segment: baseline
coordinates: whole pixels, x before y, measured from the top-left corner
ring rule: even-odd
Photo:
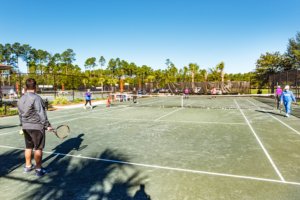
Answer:
[[[136,166],[144,167],[149,168],[159,169],[176,171],[189,173],[198,174],[203,174],[207,175],[224,177],[241,179],[259,181],[276,183],[288,185],[295,185],[300,186],[300,182],[295,182],[280,180],[272,179],[247,176],[230,174],[213,172],[203,171],[199,170],[195,170],[179,168],[164,166],[154,165],[139,163],[121,161],[117,160],[105,159],[89,157],[88,156],[74,155],[61,153],[57,153],[45,151],[42,151],[47,154],[51,154],[77,158],[82,159],[99,161],[113,163],[117,163]],[[24,150],[23,148],[12,147],[10,146],[0,145],[1,148],[9,149]]]

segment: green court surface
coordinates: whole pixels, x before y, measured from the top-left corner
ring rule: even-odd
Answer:
[[[285,118],[284,114],[254,99],[232,98],[229,103],[236,108],[226,109],[207,109],[183,107],[161,107],[133,106],[128,103],[120,104],[107,108],[103,105],[99,105],[92,110],[86,110],[79,108],[48,112],[48,116],[53,125],[68,124],[71,129],[71,136],[63,140],[58,139],[51,132],[47,134],[46,148],[44,150],[44,167],[50,168],[50,173],[40,178],[36,177],[33,172],[28,174],[23,173],[24,160],[23,155],[24,141],[23,136],[19,135],[18,116],[1,118],[0,141],[0,199],[117,199],[147,200],[146,196],[153,200],[243,199],[282,200],[300,199],[300,119],[295,117]]]

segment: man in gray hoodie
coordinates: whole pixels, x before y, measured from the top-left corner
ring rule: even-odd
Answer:
[[[25,149],[25,161],[24,172],[27,173],[35,169],[36,175],[38,176],[42,176],[47,173],[46,169],[42,167],[42,152],[45,145],[45,130],[52,130],[51,125],[48,120],[43,99],[40,96],[36,94],[36,81],[32,78],[26,79],[26,93],[22,96],[18,102],[18,106],[20,122],[24,133],[25,143],[26,148]],[[35,167],[31,162],[32,158],[32,152],[35,148],[34,154],[34,158],[36,165]]]

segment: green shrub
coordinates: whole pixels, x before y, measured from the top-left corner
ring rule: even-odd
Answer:
[[[83,102],[83,100],[79,98],[75,98],[73,102],[72,100],[73,103],[79,103]]]
[[[18,111],[15,107],[14,109],[10,106],[6,106],[6,113],[5,111],[5,107],[3,106],[1,107],[0,108],[0,116],[4,116],[17,115],[18,113]]]
[[[67,98],[65,97],[59,97],[55,98],[55,100],[53,101],[53,105],[64,105],[69,104],[69,102]]]
[[[103,97],[98,97],[94,100],[106,100],[106,98],[105,97],[101,98]]]

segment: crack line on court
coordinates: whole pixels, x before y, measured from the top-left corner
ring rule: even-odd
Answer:
[[[116,160],[106,159],[96,158],[79,155],[74,155],[61,153],[57,153],[45,151],[43,151],[44,153],[64,156],[82,159],[92,160],[105,162],[116,163],[124,164],[129,165],[144,167],[158,169],[169,170],[183,172],[189,173],[200,174],[216,176],[234,178],[249,180],[261,181],[268,182],[284,184],[295,185],[300,186],[300,183],[298,182],[271,179],[267,178],[263,178],[248,176],[229,174],[221,173],[204,171],[198,170],[187,169],[171,167],[155,165],[145,164],[140,163],[128,162]],[[8,146],[0,145],[1,148],[12,149],[20,150],[24,150],[24,148],[20,148]]]
[[[300,132],[290,126],[276,117],[270,114],[270,113],[266,113],[274,119],[278,121],[288,128],[295,132],[296,134],[300,135]],[[248,101],[258,108],[261,109],[261,107],[260,107],[253,102],[249,100]],[[263,109],[261,110],[265,111],[267,110]]]
[[[180,109],[177,109],[169,113],[167,113],[167,114],[160,117],[154,120],[155,121],[157,121],[163,118],[176,112],[180,110],[182,110],[182,108],[178,108]]]
[[[241,110],[239,105],[235,99],[234,100],[234,101],[237,106],[238,110],[239,110],[246,121],[246,122],[251,130],[256,139],[263,150],[265,154],[269,160],[274,169],[281,180],[281,181],[285,182],[285,180],[278,169],[268,152],[257,135],[249,121],[242,110]]]

